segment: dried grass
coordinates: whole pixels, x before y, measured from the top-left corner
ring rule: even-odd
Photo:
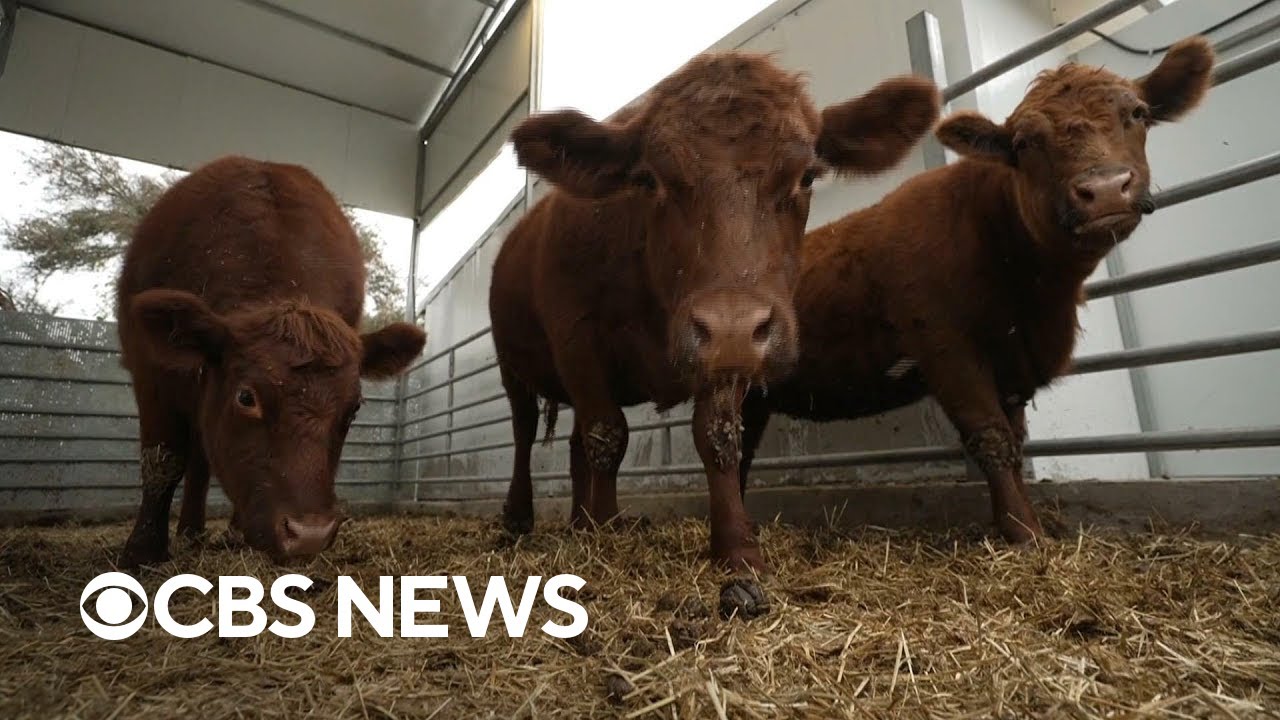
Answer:
[[[548,527],[512,546],[501,543],[492,523],[456,518],[363,518],[346,526],[335,549],[300,571],[319,582],[306,599],[317,611],[316,629],[303,639],[172,639],[150,623],[130,640],[110,643],[88,635],[75,608],[86,580],[107,569],[125,536],[125,526],[0,530],[0,717],[382,717],[391,718],[566,717],[1181,718],[1268,718],[1280,704],[1280,537],[1209,540],[1185,534],[1122,536],[1095,532],[1020,552],[968,530],[947,535],[762,526],[762,541],[778,574],[767,584],[773,613],[749,623],[715,617],[720,576],[706,563],[706,523],[695,520],[586,535]],[[589,581],[580,597],[592,618],[587,634],[566,643],[534,630],[550,612],[539,606],[527,637],[471,639],[454,600],[444,595],[452,636],[446,639],[380,639],[358,620],[356,638],[336,638],[335,575],[355,575],[371,593],[377,575],[450,574],[523,576],[574,571]],[[171,573],[250,574],[269,581],[283,572],[256,555],[212,542],[202,547],[178,546],[173,563],[140,576],[150,591]],[[210,612],[210,601],[193,594],[174,616],[189,621]]]

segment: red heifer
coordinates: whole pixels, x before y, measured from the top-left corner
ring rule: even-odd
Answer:
[[[359,241],[334,198],[315,176],[301,167],[230,157],[205,165],[173,185],[144,218],[126,252],[118,284],[118,318],[124,365],[132,375],[140,422],[142,499],[136,523],[119,562],[125,567],[167,559],[168,515],[177,483],[187,477],[178,531],[188,535],[202,532],[209,474],[216,475],[233,506],[232,526],[252,546],[282,559],[319,553],[333,541],[340,521],[335,510],[334,479],[345,437],[361,403],[360,378],[385,378],[399,373],[422,349],[426,335],[416,326],[399,322],[372,333],[358,334],[365,291],[365,272]]]
[[[964,159],[913,178],[875,205],[810,232],[805,239],[796,304],[802,353],[793,376],[747,401],[742,482],[771,411],[821,421],[871,416],[933,395],[954,423],[969,455],[987,476],[997,527],[1011,541],[1027,541],[1043,532],[1021,481],[1024,406],[1038,390],[1069,371],[1084,281],[1111,249],[1135,230],[1143,214],[1154,211],[1145,145],[1149,128],[1177,119],[1201,102],[1209,87],[1214,56],[1207,41],[1195,37],[1174,45],[1157,69],[1136,83],[1099,68],[1070,65],[1042,73],[1003,126],[968,111],[942,121],[936,135]]]
[[[737,491],[741,404],[749,385],[773,381],[787,373],[796,356],[796,323],[791,301],[813,180],[828,167],[847,174],[881,172],[896,164],[936,120],[940,101],[935,86],[914,77],[889,80],[863,97],[816,111],[799,76],[783,71],[765,57],[742,53],[702,54],[656,85],[641,104],[618,122],[598,123],[572,110],[529,117],[512,135],[520,162],[556,185],[510,232],[495,262],[490,299],[493,338],[513,416],[515,465],[503,521],[510,532],[529,532],[534,518],[529,456],[536,436],[538,396],[576,409],[571,439],[572,523],[578,527],[607,522],[617,514],[616,476],[629,441],[622,407],[650,401],[665,409],[694,397],[693,441],[708,472],[712,556],[734,569],[766,570]]]

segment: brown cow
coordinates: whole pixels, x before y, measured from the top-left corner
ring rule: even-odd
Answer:
[[[940,123],[937,136],[964,159],[918,175],[874,205],[810,232],[805,241],[796,304],[802,353],[793,376],[746,401],[742,484],[771,410],[811,420],[855,419],[934,396],[958,430],[969,455],[987,475],[997,526],[1009,541],[1028,541],[1043,532],[1021,481],[1024,406],[1037,391],[1068,371],[1077,332],[1077,305],[1083,301],[1082,284],[1108,252],[1136,229],[1142,214],[1154,211],[1145,145],[1149,127],[1180,118],[1200,102],[1209,88],[1214,54],[1205,39],[1191,38],[1174,46],[1153,73],[1135,82],[1098,68],[1070,65],[1042,73],[1003,126],[972,112],[960,112]]]
[[[385,378],[399,373],[423,349],[425,333],[413,324],[397,323],[372,333],[357,334],[365,293],[365,271],[359,241],[332,195],[315,176],[301,167],[228,157],[199,168],[169,189],[141,222],[126,252],[118,284],[118,314],[123,363],[132,375],[140,422],[142,499],[136,523],[119,562],[125,567],[167,559],[169,509],[177,483],[187,477],[178,531],[191,535],[202,533],[209,474],[216,475],[233,505],[232,527],[251,545],[281,559],[315,554],[331,544],[340,521],[335,509],[334,479],[345,437],[361,403],[360,377]]]
[[[842,173],[878,173],[896,164],[936,120],[940,101],[935,86],[917,78],[890,79],[864,97],[816,111],[799,76],[783,71],[762,55],[724,53],[700,55],[660,83],[619,122],[598,123],[575,111],[551,112],[526,119],[512,135],[519,161],[557,186],[512,229],[495,261],[490,299],[493,339],[514,418],[515,466],[504,514],[504,527],[513,532],[529,532],[534,521],[529,456],[536,436],[538,396],[576,408],[571,440],[572,522],[576,527],[605,522],[617,515],[616,476],[629,439],[622,407],[650,401],[664,409],[694,397],[693,439],[707,470],[711,499],[711,546],[714,557],[736,569],[765,570],[737,491],[740,405],[749,385],[774,380],[787,372],[797,352],[791,298],[813,179],[828,166]]]

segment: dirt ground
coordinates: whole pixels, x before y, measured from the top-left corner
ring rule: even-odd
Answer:
[[[492,522],[459,518],[387,517],[352,520],[331,552],[295,570],[317,581],[304,599],[316,610],[316,628],[304,638],[174,639],[150,621],[131,639],[111,643],[89,635],[76,609],[87,580],[108,569],[127,532],[126,525],[0,529],[0,718],[341,717],[420,718],[568,717],[765,718],[769,717],[1002,718],[1273,717],[1280,704],[1280,537],[1207,539],[1172,531],[1134,536],[1090,532],[1019,552],[971,528],[944,535],[763,525],[760,537],[777,574],[766,582],[772,612],[749,622],[718,617],[720,574],[707,564],[705,523],[691,520],[585,534],[547,526],[517,543],[503,542]],[[535,630],[546,619],[565,620],[540,602],[524,638],[508,639],[496,623],[488,638],[470,638],[455,598],[441,595],[451,637],[438,639],[380,638],[358,617],[354,638],[337,638],[335,576],[352,575],[374,597],[377,576],[465,574],[476,584],[494,573],[517,578],[568,572],[587,579],[579,598],[590,615],[589,631],[567,642]],[[252,575],[269,582],[285,572],[251,551],[232,549],[216,538],[201,545],[177,543],[171,563],[138,574],[149,593],[173,573]],[[212,598],[191,593],[175,598],[175,618],[213,617]]]

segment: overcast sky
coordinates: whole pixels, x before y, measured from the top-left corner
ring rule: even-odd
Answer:
[[[23,158],[25,153],[36,151],[45,141],[0,131],[0,224],[17,221],[27,215],[38,212],[48,207],[43,198],[43,186],[39,179],[28,175]],[[88,319],[98,318],[101,308],[110,308],[114,304],[113,291],[115,265],[99,272],[63,273],[50,278],[41,292],[40,299],[51,305],[59,305],[58,316]],[[358,209],[355,214],[363,222],[377,231],[384,246],[384,256],[403,277],[407,277],[413,221],[404,218]],[[23,254],[0,248],[0,277],[8,278],[14,273],[20,273],[26,258]],[[163,174],[167,168],[121,158],[122,164],[127,171],[154,176]]]

